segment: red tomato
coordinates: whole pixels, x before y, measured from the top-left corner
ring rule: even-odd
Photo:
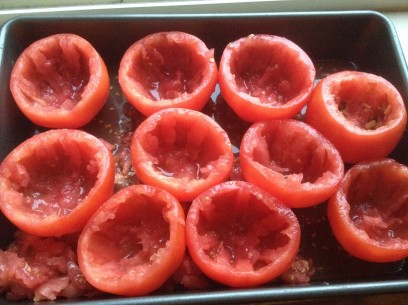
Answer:
[[[231,43],[224,50],[220,64],[219,83],[222,96],[235,112],[244,120],[252,122],[268,119],[292,118],[306,105],[313,88],[315,77],[315,68],[310,58],[300,47],[288,39],[276,36],[258,34],[245,37]]]
[[[334,234],[338,241],[345,250],[355,257],[372,262],[387,262],[396,261],[408,257],[408,218],[407,209],[408,187],[408,167],[390,159],[362,162],[350,168],[337,192],[330,200],[328,206],[328,218]]]
[[[344,164],[336,148],[323,136],[313,128],[303,122],[289,119],[290,120],[271,120],[254,123],[247,131],[242,140],[240,150],[240,162],[243,175],[247,181],[254,184],[275,196],[289,206],[294,208],[307,207],[321,203],[329,198],[336,190],[344,174]]]
[[[78,242],[78,259],[79,265],[86,279],[94,286],[102,291],[120,295],[134,296],[147,294],[157,289],[176,271],[183,261],[186,249],[185,240],[185,215],[182,207],[175,197],[163,190],[145,185],[134,185],[125,188],[118,192],[102,205],[89,221],[82,232]]]
[[[246,182],[240,181],[229,181],[213,187],[205,191],[193,201],[187,215],[186,224],[186,239],[189,252],[192,258],[199,268],[209,277],[216,281],[232,287],[249,287],[263,284],[276,278],[289,268],[296,256],[299,248],[300,236],[300,227],[295,214],[278,200],[262,190]]]
[[[114,163],[113,156],[102,141],[83,131],[61,129],[48,131],[35,135],[18,146],[5,158],[0,166],[0,207],[5,216],[18,227],[22,230],[31,234],[45,236],[57,236],[81,230],[94,211],[112,194],[114,182]]]
[[[78,128],[89,122],[103,106],[108,96],[109,90],[109,76],[103,60],[90,43],[81,37],[73,34],[58,34],[44,38],[33,43],[19,56],[11,73],[10,88],[16,103],[28,119],[38,125],[50,128]]]
[[[201,110],[210,98],[214,90],[217,80],[217,66],[214,59],[214,51],[208,49],[200,39],[190,34],[179,32],[159,32],[147,36],[134,43],[126,52],[121,61],[119,71],[119,82],[125,96],[134,107],[146,116],[150,115],[159,110],[171,107],[179,107],[197,110]]]
[[[214,120],[200,112],[192,110],[179,108],[169,108],[157,112],[140,124],[133,134],[130,147],[133,166],[138,177],[143,183],[162,188],[173,194],[179,200],[183,202],[191,201],[199,194],[208,188],[227,179],[232,168],[233,160],[232,146],[226,133]]]
[[[311,99],[308,105],[305,118],[306,122],[324,134],[336,147],[342,156],[344,162],[352,164],[366,160],[380,158],[388,156],[400,141],[407,123],[407,113],[401,96],[394,86],[382,77],[362,72],[352,71],[344,71],[332,74],[321,80],[313,92]]]

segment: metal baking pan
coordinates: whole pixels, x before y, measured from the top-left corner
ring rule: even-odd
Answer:
[[[150,33],[174,30],[189,32],[201,38],[209,48],[214,48],[217,62],[227,43],[249,34],[265,33],[283,36],[295,42],[306,51],[315,63],[318,77],[341,69],[355,69],[380,75],[394,84],[406,102],[408,102],[408,75],[407,66],[394,27],[386,17],[379,13],[371,11],[345,11],[337,12],[223,14],[123,15],[73,15],[17,17],[5,23],[0,31],[0,162],[16,146],[25,139],[42,130],[28,121],[16,107],[9,89],[10,74],[14,63],[21,52],[32,42],[48,35],[65,32],[77,33],[91,42],[105,60],[111,75],[111,92],[106,106],[98,116],[104,116],[115,103],[123,100],[117,80],[117,72],[120,60],[125,51],[133,42]],[[229,289],[224,287],[209,291],[180,291],[169,293],[155,293],[146,297],[124,298],[112,296],[106,298],[55,301],[66,304],[228,304],[305,300],[333,296],[408,292],[408,265],[406,261],[378,264],[365,262],[350,257],[339,247],[331,234],[325,215],[325,204],[316,207],[296,211],[302,224],[302,254],[313,259],[316,267],[316,273],[309,284],[287,285],[275,281],[261,287],[248,289]],[[14,228],[4,217],[0,215],[0,248],[5,248],[13,237]],[[408,165],[408,131],[391,157]],[[98,134],[97,124],[91,123],[86,129]],[[10,304],[2,294],[0,304]],[[18,304],[33,304],[29,301]]]

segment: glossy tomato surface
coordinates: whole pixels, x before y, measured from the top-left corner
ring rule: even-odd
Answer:
[[[93,215],[82,232],[78,244],[78,259],[79,265],[86,279],[94,286],[102,291],[120,295],[134,296],[147,294],[157,289],[176,271],[183,261],[186,249],[185,242],[185,215],[182,207],[175,197],[163,190],[145,185],[134,185],[123,189],[117,193],[102,205],[100,209]]]
[[[363,162],[353,166],[346,174],[338,191],[330,200],[328,206],[328,218],[335,237],[344,249],[352,255],[363,260],[374,262],[393,262],[408,257],[408,228],[407,224],[408,218],[407,208],[408,200],[408,168],[391,159],[378,160]]]
[[[10,83],[10,88],[15,101],[20,109],[29,120],[38,125],[50,128],[79,128],[86,124],[96,115],[106,102],[110,88],[108,71],[102,58],[90,43],[80,36],[68,33],[49,36],[34,42],[22,52],[15,64],[12,71]]]
[[[401,96],[397,90],[390,82],[379,76],[363,72],[351,71],[342,71],[330,75],[321,80],[314,90],[306,111],[305,121],[322,133],[336,146],[345,162],[354,164],[366,160],[371,160],[388,156],[396,146],[402,137],[407,123],[407,112]]]
[[[270,120],[254,123],[245,133],[241,143],[240,152],[240,162],[242,173],[246,180],[256,185],[275,196],[290,207],[296,208],[312,206],[321,203],[329,198],[336,190],[344,174],[344,164],[338,151],[323,135],[310,126],[298,120],[289,119],[287,120]]]
[[[201,110],[208,101],[214,90],[217,80],[217,66],[214,59],[214,51],[208,49],[204,42],[195,36],[184,32],[159,32],[147,36],[139,40],[129,47],[121,61],[119,71],[119,82],[124,95],[134,107],[147,116],[159,110],[171,107],[179,107],[197,110]]]
[[[111,153],[101,140],[83,131],[70,129],[56,129],[37,134],[22,143],[11,152],[3,161],[0,166],[0,207],[5,216],[20,229],[31,234],[45,236],[57,236],[69,233],[80,231],[93,213],[102,203],[110,197],[113,191],[114,177],[114,161]]]
[[[173,194],[179,200],[183,202],[191,201],[199,194],[210,187],[226,180],[230,173],[233,162],[232,146],[227,134],[218,124],[205,114],[193,110],[178,108],[169,108],[157,112],[146,119],[136,129],[132,137],[130,149],[133,166],[138,177],[143,183],[162,188]]]
[[[186,222],[186,239],[189,252],[193,260],[206,275],[216,281],[232,287],[250,287],[263,284],[276,278],[288,269],[297,254],[300,240],[300,229],[298,221],[294,213],[274,197],[255,186],[249,183],[241,181],[230,181],[215,186],[204,192],[193,201],[188,212]]]
[[[291,118],[298,114],[308,101],[313,88],[316,73],[313,63],[306,53],[295,43],[283,37],[261,34],[241,38],[227,45],[222,55],[220,64],[219,83],[222,95],[238,116],[247,121],[252,122],[268,119],[284,119]]]

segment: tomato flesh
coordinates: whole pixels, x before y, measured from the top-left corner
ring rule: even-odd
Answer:
[[[24,142],[10,153],[2,163],[0,167],[0,207],[5,215],[22,230],[35,235],[56,236],[81,230],[92,213],[112,194],[114,179],[114,161],[111,154],[102,141],[83,131],[61,129],[63,130],[51,130],[34,136]]]
[[[213,50],[209,50],[201,40],[194,36],[183,32],[159,32],[145,37],[136,42],[130,47],[122,58],[119,73],[119,83],[127,99],[142,113],[147,116],[161,109],[172,107],[182,107],[197,110],[201,110],[210,97],[215,87],[217,79],[217,67],[215,63]]]
[[[321,80],[314,90],[306,111],[305,121],[325,135],[335,146],[339,151],[345,163],[353,164],[368,160],[373,160],[388,156],[396,146],[402,137],[407,123],[407,113],[401,96],[395,87],[382,77],[372,74],[354,71],[342,71],[330,75]]]
[[[155,100],[166,99],[174,99],[185,93],[191,94],[198,86],[202,80],[206,59],[194,54],[190,49],[186,49],[184,45],[175,44],[166,37],[162,37],[152,44],[146,44],[134,65],[133,69],[129,75],[135,82],[140,83],[140,87],[148,97]]]
[[[351,254],[365,260],[379,262],[395,261],[408,256],[408,232],[406,224],[408,213],[407,209],[408,197],[408,170],[406,166],[402,165],[391,159],[384,159],[375,161],[358,163],[347,172],[340,188],[330,201],[328,209],[329,220],[335,235],[344,248]]]
[[[305,105],[312,91],[315,75],[315,69],[311,60],[303,50],[291,41],[277,36],[259,34],[246,36],[231,43],[225,48],[221,60],[219,82],[222,95],[231,107],[242,119],[251,122],[274,118],[290,118],[296,115]]]
[[[245,179],[277,197],[286,204],[292,207],[305,207],[321,203],[326,200],[334,193],[344,174],[344,165],[338,152],[331,143],[318,132],[311,127],[300,121],[292,120],[271,120],[255,123],[248,129],[241,142],[240,155],[240,162],[243,175]]]
[[[41,52],[33,53],[27,60],[27,64],[21,72],[25,80],[21,88],[23,93],[32,104],[38,104],[43,107],[51,109],[60,108],[70,110],[80,101],[85,85],[89,82],[90,74],[89,68],[83,55],[76,49],[75,45],[70,45],[64,40],[59,42],[55,40],[53,45],[48,49],[42,49]]]
[[[41,217],[46,217],[53,214],[60,216],[68,215],[87,195],[97,180],[98,167],[92,163],[89,157],[83,154],[75,148],[71,150],[77,144],[73,143],[69,143],[70,147],[70,151],[55,151],[55,155],[45,155],[27,160],[22,160],[19,174],[27,176],[27,185],[20,190],[27,201],[27,210],[36,212]],[[78,163],[79,159],[85,163]],[[27,172],[27,167],[30,173]]]
[[[1,271],[0,284],[2,291],[7,291],[6,296],[7,300],[20,300],[28,298],[34,301],[50,300],[54,300],[60,297],[72,298],[84,295],[89,296],[99,294],[84,278],[77,264],[77,258],[75,252],[77,237],[69,235],[59,238],[33,236],[20,231],[15,234],[16,238],[10,246],[5,250],[0,250],[0,267]]]
[[[233,157],[231,144],[225,131],[209,117],[197,111],[185,109],[173,108],[160,111],[145,120],[136,130],[132,139],[131,149],[133,165],[138,176],[144,183],[153,185],[165,189],[174,195],[181,201],[190,201],[203,191],[210,186],[221,182],[227,179],[232,167]]]
[[[295,216],[290,209],[286,207],[276,199],[265,192],[250,184],[242,181],[231,181],[214,186],[196,198],[192,203],[187,216],[187,245],[191,256],[195,262],[207,276],[221,283],[234,287],[248,287],[262,284],[275,278],[287,269],[296,255],[299,244],[300,236],[299,225]]]
[[[88,123],[98,112],[103,106],[108,96],[109,90],[109,77],[104,61],[90,43],[83,38],[74,34],[64,33],[49,36],[36,41],[26,48],[18,58],[12,70],[10,82],[10,89],[17,104],[26,117],[34,123],[47,128],[78,128]]]
[[[124,188],[108,200],[92,217],[82,232],[78,244],[78,258],[80,267],[88,281],[100,290],[121,295],[140,295],[149,293],[158,288],[174,273],[181,264],[184,258],[185,249],[184,212],[178,201],[167,192],[145,185],[135,185]]]

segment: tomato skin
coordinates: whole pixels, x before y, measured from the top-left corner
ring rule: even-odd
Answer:
[[[328,202],[328,218],[333,232],[340,245],[351,255],[363,260],[374,262],[393,262],[408,257],[408,233],[406,227],[406,207],[408,192],[408,168],[391,159],[382,159],[378,160],[362,162],[351,167],[346,174],[336,194]]]
[[[269,119],[285,119],[294,117],[306,104],[312,92],[316,72],[313,63],[306,53],[297,45],[288,39],[278,36],[259,34],[241,38],[231,43],[225,48],[220,62],[219,83],[222,96],[238,116],[247,121],[252,122]]]
[[[119,82],[123,92],[130,103],[144,115],[148,116],[159,110],[174,107],[186,108],[200,111],[208,101],[216,86],[218,69],[214,59],[214,50],[209,50],[201,39],[187,33],[174,31],[172,32],[162,32],[151,34],[139,40],[130,46],[122,58],[119,70]]]
[[[232,146],[227,134],[218,124],[205,114],[194,110],[178,108],[170,108],[156,112],[140,124],[133,133],[130,148],[133,167],[139,179],[144,183],[164,189],[171,193],[181,202],[189,202],[209,187],[227,180],[233,165],[233,157]]]
[[[185,215],[182,207],[175,197],[163,190],[145,185],[133,185],[120,190],[102,205],[89,221],[80,235],[77,252],[79,265],[86,279],[99,290],[110,293],[127,296],[145,295],[157,289],[176,271],[183,261],[186,249],[185,240]]]
[[[246,181],[254,184],[270,193],[292,208],[298,208],[311,206],[319,204],[330,198],[336,190],[344,174],[344,165],[338,151],[326,138],[312,127],[300,121],[289,119],[287,120],[270,120],[254,123],[245,133],[241,143],[240,152],[240,162],[242,173]]]
[[[57,129],[47,131],[36,135],[23,142],[10,153],[3,161],[0,166],[0,207],[5,216],[21,230],[34,235],[45,236],[57,236],[80,231],[93,213],[113,193],[114,177],[114,161],[111,153],[101,140],[83,131],[70,129]]]
[[[24,50],[17,60],[13,68],[10,81],[10,89],[17,105],[27,118],[37,125],[49,128],[78,128],[88,123],[99,111],[103,106],[108,97],[110,84],[107,68],[102,58],[89,42],[77,35],[69,33],[63,33],[50,36],[36,41]]]
[[[193,260],[206,275],[216,281],[231,287],[249,287],[261,285],[276,278],[288,269],[297,254],[300,241],[300,229],[298,221],[294,213],[277,199],[255,186],[243,181],[228,181],[213,187],[202,193],[192,202],[186,218],[186,239],[189,252]]]
[[[401,96],[394,86],[382,77],[368,73],[353,71],[342,71],[328,76],[320,81],[314,90],[306,111],[305,121],[325,135],[336,147],[342,156],[344,162],[352,164],[367,160],[372,160],[388,156],[396,146],[402,137],[407,123],[407,115],[404,103]],[[370,126],[373,124],[379,124],[379,126]]]

